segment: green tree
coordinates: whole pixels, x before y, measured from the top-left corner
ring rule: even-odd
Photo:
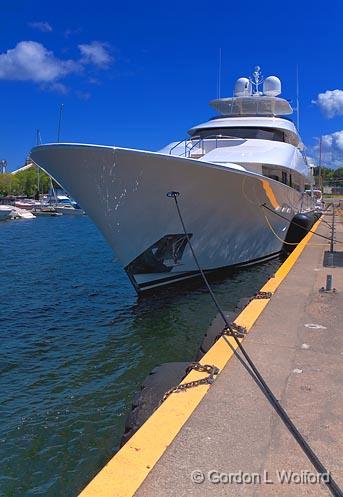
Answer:
[[[37,194],[38,190],[38,171],[36,167],[32,167],[14,174],[0,174],[0,196],[13,195],[23,195],[31,197]],[[50,178],[46,173],[41,170],[39,172],[39,177],[40,193],[47,193],[50,185]]]
[[[339,168],[335,170],[334,169],[333,177],[335,180],[339,179],[343,179],[343,167],[342,167],[340,168]]]
[[[6,173],[0,175],[0,195],[3,196],[9,195],[12,189],[11,180],[11,175]]]

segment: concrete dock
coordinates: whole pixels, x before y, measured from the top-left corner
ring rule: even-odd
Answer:
[[[322,496],[331,495],[324,482],[328,475],[318,475],[304,453],[223,338],[220,338],[202,359],[201,364],[215,364],[221,371],[212,385],[202,385],[180,393],[173,393],[82,492],[79,497],[136,497],[279,496]],[[330,241],[309,233],[261,290],[273,294],[271,298],[253,299],[237,318],[236,323],[247,328],[248,334],[243,343],[246,349],[276,396],[306,440],[343,490],[343,267],[323,267],[324,253],[330,249]],[[329,222],[332,218],[327,215],[312,228],[319,234],[330,236]],[[342,218],[338,216],[336,224],[336,239],[343,242]],[[320,291],[326,284],[327,275],[332,275],[334,291]],[[204,373],[192,371],[183,382],[203,377]],[[336,243],[335,250],[343,252],[343,244]],[[231,337],[229,342],[236,347]]]

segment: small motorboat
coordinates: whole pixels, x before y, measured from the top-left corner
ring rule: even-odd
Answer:
[[[75,216],[84,215],[85,213],[80,207],[72,204],[55,204],[54,208],[57,212],[58,213],[65,215],[73,215]]]
[[[61,193],[56,191],[52,187],[52,192],[47,196],[43,197],[42,201],[42,205],[47,205],[51,207],[60,214],[72,215],[77,216],[86,214],[82,208],[81,208],[77,202],[68,196],[64,194],[63,189]]]
[[[13,210],[13,207],[8,205],[0,205],[0,221],[11,219]]]
[[[56,210],[53,206],[47,205],[43,205],[35,207],[34,207],[32,211],[31,212],[36,216],[60,216],[63,214],[61,213],[56,211]]]
[[[12,209],[11,217],[14,219],[34,219],[36,216],[29,210],[20,208],[16,206],[15,205]]]
[[[19,208],[19,209],[23,209],[31,211],[34,208],[38,206],[40,206],[40,202],[33,199],[25,198],[23,199],[19,199],[15,200],[15,206]]]

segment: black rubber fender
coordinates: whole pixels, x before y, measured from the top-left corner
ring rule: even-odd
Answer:
[[[204,336],[196,357],[196,361],[199,361],[203,356],[211,347],[216,341],[218,337],[223,330],[225,326],[224,322],[222,317],[218,314],[214,319],[211,324]],[[233,322],[237,316],[249,301],[249,299],[241,299],[242,304],[239,303],[236,308],[234,312],[224,312],[229,322]]]
[[[186,375],[186,370],[190,363],[188,362],[173,362],[161,364],[155,367],[145,379],[140,388],[133,399],[131,411],[126,420],[124,433],[121,440],[122,447],[153,413],[159,405],[165,393],[172,388],[178,385]]]
[[[314,214],[314,222],[318,221],[321,217],[323,213],[319,211],[315,211]]]
[[[299,243],[302,240],[312,227],[315,221],[315,217],[313,212],[309,213],[300,213],[294,216],[291,222],[285,238],[284,251],[289,252],[295,248],[295,244]]]

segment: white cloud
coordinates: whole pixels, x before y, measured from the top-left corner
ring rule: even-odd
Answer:
[[[55,54],[40,43],[33,41],[21,41],[15,47],[0,54],[0,80],[31,81],[40,85],[42,89],[55,91],[62,94],[66,94],[69,90],[60,80],[73,73],[83,73],[87,77],[86,67],[92,65],[100,69],[106,69],[113,60],[109,52],[107,44],[96,41],[78,46],[81,54],[78,59],[64,59],[56,57]],[[79,97],[85,100],[89,98],[90,94],[86,92],[81,92]]]
[[[335,116],[343,115],[343,90],[336,89],[334,90],[328,90],[323,93],[319,93],[316,100],[313,101],[320,109],[326,117],[331,118]]]
[[[112,60],[112,58],[109,52],[107,44],[102,42],[94,41],[88,44],[81,44],[78,46],[82,55],[81,62],[85,64],[92,64],[98,67],[103,69],[108,67]]]
[[[45,22],[29,22],[28,24],[30,28],[36,29],[42,32],[52,32],[52,28],[50,24],[48,22],[44,21]]]
[[[42,44],[32,41],[22,41],[17,44],[15,48],[11,49],[4,53],[0,54],[0,79],[12,80],[31,81],[42,83],[54,82],[70,73],[80,71],[80,65],[77,61],[60,59],[54,56],[52,51],[47,50]]]
[[[333,168],[342,167],[343,165],[343,130],[341,130],[322,136],[322,164],[327,167]],[[320,141],[317,137],[317,143],[310,151],[311,155],[315,157],[314,162],[318,164],[319,163],[320,147]]]
[[[322,137],[322,140],[323,146],[328,147],[333,147],[338,150],[338,151],[343,152],[343,130],[339,131],[338,131],[331,134],[325,135]]]

